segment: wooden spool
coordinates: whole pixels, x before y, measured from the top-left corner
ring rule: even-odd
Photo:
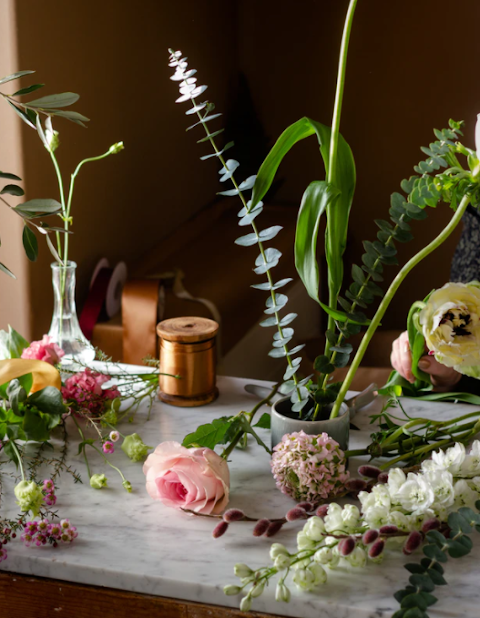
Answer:
[[[160,368],[162,372],[180,376],[180,378],[159,375],[159,399],[172,405],[183,407],[193,407],[207,404],[215,400],[218,396],[218,390],[216,386],[216,353],[215,338],[219,328],[218,323],[210,319],[198,317],[180,317],[164,320],[157,325],[157,332],[160,342]]]

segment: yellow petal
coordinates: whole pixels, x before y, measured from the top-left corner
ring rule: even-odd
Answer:
[[[31,373],[33,378],[33,384],[30,392],[33,393],[42,389],[48,386],[53,386],[61,391],[61,378],[59,373],[53,366],[46,362],[38,360],[26,359],[9,359],[0,361],[0,386],[14,379]]]

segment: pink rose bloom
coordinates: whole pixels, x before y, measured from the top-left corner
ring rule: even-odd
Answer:
[[[91,370],[87,368],[82,372],[76,374],[68,378],[62,388],[62,396],[66,401],[74,404],[73,411],[85,414],[94,418],[101,416],[104,412],[107,404],[112,400],[121,396],[116,386],[108,389],[103,389],[102,385],[111,380],[111,376],[99,373]]]
[[[53,340],[49,335],[44,335],[41,341],[35,341],[31,343],[29,347],[24,349],[21,356],[22,359],[31,359],[44,361],[52,365],[58,364],[65,353]]]
[[[154,452],[147,457],[142,470],[146,476],[146,488],[150,496],[154,499],[162,501],[165,505],[176,508],[182,508],[205,514],[214,514],[221,513],[229,502],[229,469],[226,461],[209,448],[188,448],[181,446],[178,442],[168,441],[157,446]]]

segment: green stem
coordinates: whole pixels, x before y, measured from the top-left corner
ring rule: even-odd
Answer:
[[[119,468],[112,464],[104,454],[95,446],[91,444],[90,446],[101,455],[107,464],[112,468],[118,472],[122,479],[122,481],[126,481],[126,480],[123,474]]]
[[[412,269],[446,240],[457,226],[466,210],[470,200],[469,196],[465,195],[449,223],[438,236],[405,264],[392,282],[380,304],[362,340],[335,402],[330,418],[334,418],[338,416],[340,408],[368,346],[388,307],[398,289],[405,278]]]
[[[15,441],[11,440],[10,443],[15,453],[16,453],[23,481],[25,481],[25,477],[24,470],[20,453],[15,443]]]
[[[85,444],[82,449],[83,453],[89,479],[92,477],[91,472],[86,452]],[[85,442],[85,438],[82,430],[74,415],[72,414],[71,416],[75,424],[76,425],[82,440],[82,442]]]
[[[350,0],[341,45],[335,99],[330,142],[329,159],[327,178],[328,183],[336,185],[337,160],[338,146],[340,123],[345,81],[348,49],[350,37],[357,0]],[[338,291],[329,277],[328,285],[329,287],[329,306],[336,309],[338,295]],[[330,215],[334,206],[327,206],[327,232],[326,236],[328,243],[332,242],[333,234],[330,228],[332,219]],[[333,317],[329,315],[328,320],[328,330],[335,330],[335,321]],[[325,353],[327,356],[330,349],[330,344],[327,338],[326,342]]]

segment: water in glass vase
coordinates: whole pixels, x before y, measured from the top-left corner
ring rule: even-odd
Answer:
[[[95,358],[95,351],[92,345],[85,337],[80,328],[76,311],[75,297],[76,269],[76,263],[70,261],[64,266],[58,263],[51,264],[52,272],[52,282],[54,293],[54,308],[49,334],[53,339],[64,351],[65,355],[62,359],[62,365],[72,365],[76,363],[85,364],[89,363]]]

